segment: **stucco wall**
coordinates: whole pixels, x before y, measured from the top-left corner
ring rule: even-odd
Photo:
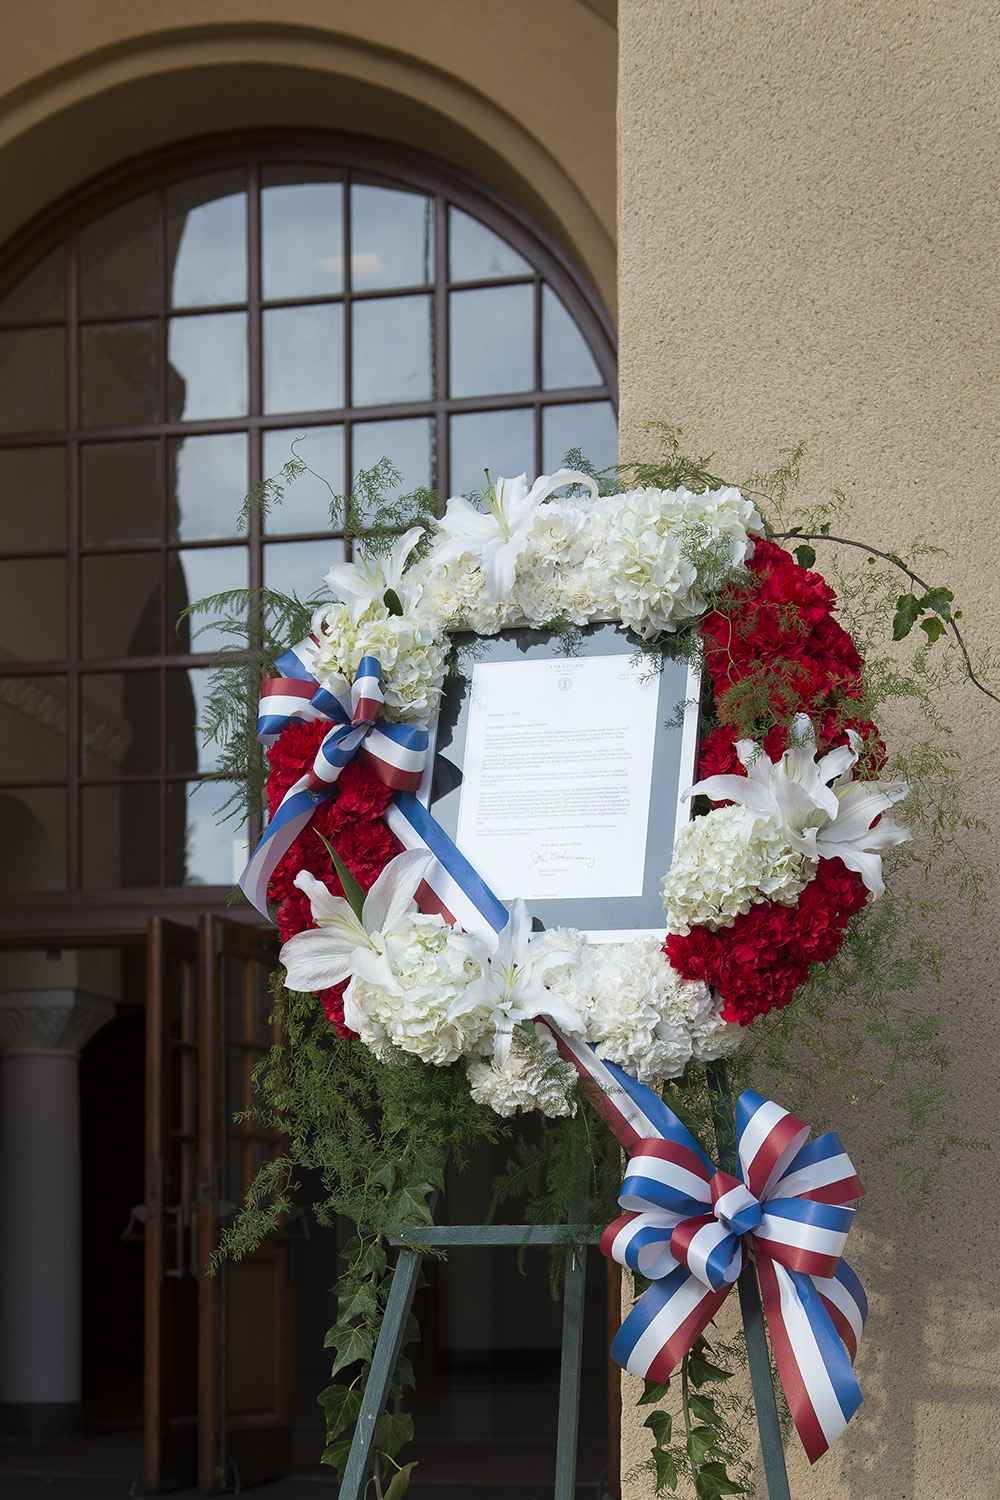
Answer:
[[[997,198],[1000,190],[997,79],[1000,60],[996,5],[973,3],[703,3],[693,9],[662,0],[623,0],[620,10],[620,300],[622,453],[650,450],[644,423],[655,417],[680,425],[698,452],[716,451],[716,470],[736,477],[772,461],[778,448],[802,437],[811,445],[804,493],[821,500],[835,484],[847,491],[853,534],[901,546],[922,530],[953,555],[931,569],[953,581],[974,644],[997,638],[998,436]],[[996,1177],[996,1154],[957,1152],[947,1161],[933,1210],[914,1218],[875,1149],[885,1118],[825,1103],[869,1187],[868,1207],[852,1238],[850,1259],[868,1287],[873,1310],[858,1367],[866,1403],[840,1443],[811,1471],[793,1440],[790,1485],[795,1499],[994,1500],[1000,1352],[996,1241],[988,1207]],[[988,1137],[997,1121],[996,901],[973,932],[959,902],[941,924],[952,951],[943,987],[920,994],[919,1005],[940,1015],[953,1054],[949,1120],[958,1133]],[[969,812],[995,816],[1000,709],[968,688],[943,700],[964,759]],[[625,1469],[646,1455],[648,1435],[626,1414]],[[653,1493],[645,1477],[625,1490],[630,1498]]]
[[[475,174],[514,199],[557,238],[590,278],[613,313],[615,284],[615,36],[613,0],[505,0],[500,6],[484,0],[290,0],[278,7],[270,0],[136,0],[35,0],[6,16],[0,66],[0,244],[66,192],[120,162],[166,143],[224,130],[281,126],[356,132],[417,146]]]

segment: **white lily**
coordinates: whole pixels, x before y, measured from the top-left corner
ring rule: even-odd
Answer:
[[[517,561],[527,544],[528,537],[542,505],[557,488],[568,483],[580,483],[588,487],[594,500],[598,498],[597,486],[589,476],[569,469],[562,469],[552,475],[538,477],[529,489],[526,475],[490,481],[483,497],[488,508],[482,511],[462,497],[451,497],[438,527],[443,536],[436,544],[432,556],[434,562],[443,566],[469,553],[478,560],[485,577],[487,593],[492,603],[505,602],[510,596],[514,583]]]
[[[812,860],[839,857],[848,868],[858,872],[874,896],[882,894],[881,851],[911,838],[909,830],[882,816],[876,828],[871,824],[911,790],[904,781],[857,781],[850,773],[859,756],[861,742],[858,734],[849,730],[850,745],[834,749],[817,761],[814,730],[806,714],[799,714],[791,726],[789,749],[775,763],[751,740],[737,742],[736,752],[748,775],[716,775],[698,783],[683,794],[687,797],[704,794],[714,801],[729,801],[745,806],[749,822],[764,818],[777,822],[791,847]]]
[[[433,864],[435,856],[424,850],[409,850],[397,856],[387,864],[365,897],[360,919],[346,899],[333,895],[323,883],[307,871],[299,871],[294,883],[309,897],[313,916],[319,926],[294,935],[281,947],[280,960],[287,970],[288,988],[301,992],[312,992],[338,985],[350,977],[361,977],[395,994],[400,992],[387,955],[387,940],[402,927],[415,907],[415,892]],[[345,1022],[357,1032],[360,1019],[351,993],[353,983],[345,994]]]
[[[581,1034],[585,1031],[585,1022],[569,1002],[546,988],[543,982],[544,975],[553,968],[576,961],[576,956],[568,952],[550,951],[533,958],[530,952],[531,916],[524,901],[518,898],[511,905],[508,923],[499,934],[482,978],[470,984],[448,1009],[447,1020],[452,1020],[479,1006],[490,1007],[495,1032],[494,1061],[502,1067],[510,1052],[514,1026],[542,1015],[570,1033]]]
[[[335,598],[347,603],[351,622],[355,625],[374,600],[382,605],[386,591],[392,589],[406,614],[419,599],[420,589],[404,584],[404,574],[409,557],[423,533],[423,528],[415,526],[399,537],[387,557],[368,557],[359,550],[356,562],[332,564],[324,578]]]

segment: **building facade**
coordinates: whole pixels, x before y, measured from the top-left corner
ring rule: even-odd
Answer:
[[[168,1486],[198,1462],[205,1487],[279,1468],[289,1443],[295,1310],[285,1294],[289,1245],[275,1244],[220,1289],[190,1272],[246,1175],[274,1143],[226,1124],[261,1046],[266,934],[227,922],[224,898],[243,845],[214,831],[209,752],[195,730],[212,639],[175,632],[181,607],[217,585],[293,582],[331,531],[324,491],[291,490],[280,520],[240,535],[231,522],[246,484],[279,468],[300,432],[316,468],[346,487],[358,469],[388,451],[409,480],[468,489],[474,453],[504,471],[551,466],[576,442],[601,463],[612,457],[617,325],[622,457],[650,456],[649,421],[667,421],[736,481],[804,438],[806,499],[843,488],[856,535],[903,549],[917,531],[944,548],[974,648],[986,644],[996,610],[996,373],[997,38],[995,8],[984,3],[675,5],[666,0],[346,2],[140,4],[43,0],[10,20],[0,67],[0,704],[6,827],[0,975],[1,1406],[7,1426],[55,1432],[79,1420],[81,1362],[146,1371],[147,1475]],[[859,1375],[867,1401],[842,1441],[812,1472],[792,1451],[792,1493],[827,1497],[936,1496],[953,1473],[973,1500],[992,1494],[991,1436],[997,1384],[994,1246],[980,1211],[992,1171],[987,1152],[949,1156],[934,1205],[916,1218],[871,1144],[883,1134],[877,1110],[816,1102],[850,1147],[870,1194],[852,1257],[874,1303]],[[940,1015],[955,1062],[947,1116],[958,1136],[989,1137],[997,1112],[989,914],[973,929],[959,903],[936,923],[953,953],[940,989],[914,996],[915,1012]],[[967,688],[943,704],[965,759],[969,813],[989,817],[996,766],[996,706]],[[622,1468],[629,1497],[652,1492],[627,1383]],[[107,1232],[128,1179],[158,1232],[131,1225],[146,1249]],[[233,1346],[240,1307],[266,1308],[266,1338]],[[115,1291],[145,1318],[107,1319],[95,1305]],[[80,1086],[84,1184],[115,1178],[117,1195],[80,1194]],[[118,1166],[101,1176],[110,1139]]]

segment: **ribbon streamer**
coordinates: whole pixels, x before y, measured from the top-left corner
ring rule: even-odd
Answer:
[[[330,721],[332,726],[317,750],[312,768],[290,787],[271,818],[266,831],[239,882],[251,903],[267,917],[267,887],[276,865],[309,820],[318,803],[329,797],[343,768],[359,754],[388,786],[399,792],[414,792],[421,784],[429,737],[424,726],[379,723],[383,700],[380,662],[373,656],[363,657],[349,693],[336,693],[322,686],[307,669],[303,657],[310,644],[307,640],[290,649],[277,662],[278,675],[263,682],[258,719],[258,737],[266,746],[274,743],[281,731],[294,722]]]
[[[591,1048],[550,1025],[563,1052],[604,1100],[597,1105],[630,1153],[619,1204],[627,1211],[604,1232],[602,1251],[653,1283],[628,1315],[612,1344],[612,1355],[630,1373],[661,1382],[671,1375],[720,1307],[750,1257],[756,1264],[772,1347],[793,1420],[810,1462],[815,1462],[836,1439],[860,1404],[863,1397],[851,1367],[868,1311],[861,1283],[841,1255],[855,1209],[846,1206],[865,1191],[838,1137],[831,1132],[810,1143],[808,1126],[777,1104],[750,1090],[736,1102],[738,1179],[717,1169],[688,1130],[656,1094],[614,1065],[596,1059]]]

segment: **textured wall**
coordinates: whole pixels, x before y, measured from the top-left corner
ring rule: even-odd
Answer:
[[[136,0],[37,0],[7,9],[0,60],[0,244],[37,213],[90,177],[164,143],[225,130],[282,126],[359,132],[418,146],[484,178],[517,201],[563,243],[613,310],[614,272],[616,39],[613,0],[505,0],[365,0],[197,0]]]
[[[836,484],[848,493],[853,534],[902,546],[921,530],[953,554],[931,570],[953,580],[973,642],[996,639],[998,532],[997,405],[1000,333],[997,314],[998,14],[995,4],[957,3],[736,3],[623,0],[620,10],[620,317],[623,456],[651,448],[644,423],[658,417],[682,426],[693,448],[716,451],[716,471],[740,477],[801,436],[811,445],[804,494],[819,500]],[[958,1151],[948,1161],[934,1209],[914,1218],[874,1150],[883,1119],[842,1106],[833,1113],[871,1195],[849,1256],[869,1289],[873,1312],[858,1368],[867,1401],[842,1440],[811,1472],[793,1442],[790,1479],[795,1500],[938,1500],[943,1495],[993,1500],[1000,1355],[996,1238],[988,1212],[997,1156]],[[941,1015],[952,1052],[950,1123],[963,1134],[990,1136],[997,1120],[996,905],[973,931],[957,900],[943,925],[952,951],[943,987],[920,994],[920,1006]],[[944,701],[964,757],[969,811],[995,813],[1000,710],[969,688]],[[626,1415],[625,1470],[645,1454],[647,1435]],[[625,1490],[630,1498],[653,1493],[645,1477]]]

